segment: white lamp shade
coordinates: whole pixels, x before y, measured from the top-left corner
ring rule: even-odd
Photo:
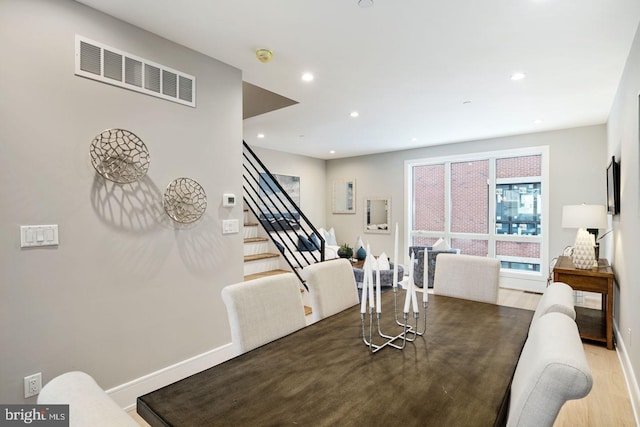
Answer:
[[[568,205],[563,207],[562,226],[564,228],[575,228],[598,229],[606,229],[608,225],[607,220],[607,213],[605,205],[591,205],[583,204],[581,205]]]

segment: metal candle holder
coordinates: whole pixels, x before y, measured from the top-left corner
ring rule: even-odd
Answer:
[[[394,267],[393,278],[394,306],[395,325],[403,328],[402,332],[393,336],[383,333],[381,328],[380,277],[378,269],[377,278],[376,302],[373,298],[373,272],[372,263],[376,261],[370,254],[365,262],[362,294],[361,309],[362,338],[371,353],[375,353],[385,347],[390,347],[403,350],[408,342],[413,342],[418,336],[422,336],[426,331],[426,314],[428,303],[427,288],[423,288],[425,293],[422,303],[422,331],[418,327],[420,314],[418,306],[415,288],[413,284],[413,262],[414,258],[412,253],[406,297],[401,322],[399,318],[399,311],[397,305],[398,286],[396,282],[397,278],[397,269]],[[377,335],[385,340],[380,344],[374,344],[374,324],[374,308],[377,325]],[[366,325],[367,291],[369,303],[369,331],[367,340]],[[410,302],[413,307],[414,324],[409,326],[409,308]],[[366,253],[371,254],[368,248]]]

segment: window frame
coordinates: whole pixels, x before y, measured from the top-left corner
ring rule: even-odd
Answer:
[[[510,256],[496,257],[496,241],[534,242],[540,244],[540,271],[501,269],[500,276],[500,287],[519,289],[534,292],[543,292],[546,286],[549,264],[548,256],[549,238],[549,146],[538,146],[444,156],[405,160],[405,198],[406,202],[404,236],[409,246],[415,237],[444,238],[450,243],[452,238],[483,240],[487,240],[489,257],[514,261]],[[469,233],[451,233],[451,163],[477,161],[479,160],[489,160],[488,192],[489,196],[488,216],[489,220],[487,234]],[[524,182],[539,178],[541,195],[541,235],[508,235],[496,233],[496,184]],[[417,166],[435,165],[445,164],[444,186],[445,190],[445,212],[444,231],[411,230],[414,222],[413,195],[413,168]],[[541,173],[539,177],[496,178],[496,159],[503,158],[532,156],[541,155]]]

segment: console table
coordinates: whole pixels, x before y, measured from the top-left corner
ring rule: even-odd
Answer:
[[[553,281],[563,282],[569,285],[575,290],[593,292],[602,294],[602,306],[600,311],[583,307],[576,307],[576,320],[581,338],[606,343],[607,349],[613,349],[613,289],[614,273],[606,259],[600,259],[596,268],[585,270],[575,268],[571,257],[560,256],[553,270]]]

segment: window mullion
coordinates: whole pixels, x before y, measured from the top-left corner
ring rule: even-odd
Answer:
[[[451,243],[451,202],[451,162],[444,163],[445,169],[444,185],[445,191],[444,193],[445,199],[444,207],[445,205],[444,238],[450,245]]]
[[[495,240],[496,223],[496,158],[492,156],[489,160],[489,169],[488,190],[489,203],[488,204],[489,215],[488,222],[488,256],[493,258],[496,257],[496,238]]]

